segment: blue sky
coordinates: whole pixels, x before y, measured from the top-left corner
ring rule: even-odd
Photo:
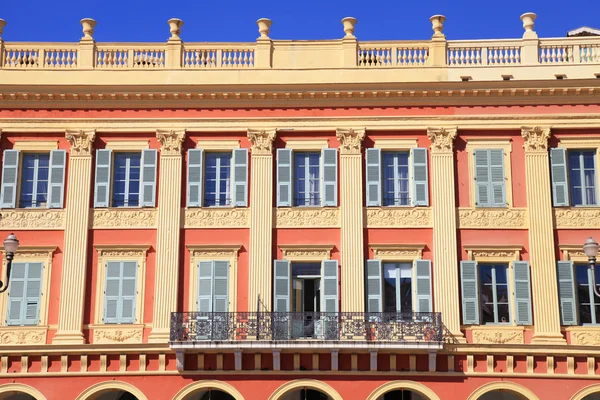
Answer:
[[[170,35],[166,21],[174,16],[185,20],[181,36],[185,42],[216,41],[254,41],[258,35],[255,21],[264,16],[273,21],[270,37],[274,39],[329,39],[343,37],[341,21],[343,17],[352,16],[358,19],[356,34],[359,40],[393,40],[428,39],[432,33],[429,16],[443,13],[447,18],[444,32],[449,39],[514,38],[522,36],[523,30],[519,16],[525,12],[535,12],[538,16],[535,29],[540,37],[564,37],[567,31],[585,25],[600,25],[600,1],[586,0],[573,1],[543,0],[419,0],[415,1],[393,0],[305,0],[301,1],[281,0],[146,0],[0,0],[0,17],[8,22],[3,37],[5,41],[78,41],[82,35],[79,20],[85,17],[94,18],[98,23],[94,36],[97,41],[110,42],[165,41]]]

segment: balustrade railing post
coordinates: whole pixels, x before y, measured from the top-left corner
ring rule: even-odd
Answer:
[[[439,67],[447,65],[447,41],[445,36],[443,33],[443,25],[446,17],[442,15],[433,15],[430,19],[434,33],[432,36],[430,46],[430,52],[428,60],[429,61],[428,65]]]
[[[523,22],[523,27],[525,30],[522,41],[523,45],[521,49],[520,59],[522,65],[536,65],[540,63],[539,56],[539,41],[537,33],[533,30],[536,17],[536,13],[525,13],[520,17]]]
[[[166,68],[171,69],[180,69],[182,65],[183,43],[179,35],[180,35],[181,27],[183,26],[183,22],[181,19],[173,18],[168,21],[170,28],[171,37],[168,40],[166,45],[165,60],[165,64]]]
[[[257,39],[254,54],[254,68],[268,69],[273,67],[272,62],[273,43],[269,36],[270,28],[272,24],[271,20],[267,18],[262,18],[257,21],[260,35]]]
[[[568,60],[571,62],[577,64],[581,63],[581,52],[580,45],[578,44],[574,44],[572,50],[573,54],[572,55],[572,60]]]
[[[345,36],[342,39],[342,67],[347,68],[356,68],[358,65],[358,51],[359,47],[357,38],[354,34],[355,26],[357,22],[356,18],[351,17],[347,17],[341,20],[344,27]]]
[[[77,57],[77,67],[80,69],[95,69],[95,59],[96,43],[92,36],[96,25],[96,21],[89,18],[85,18],[80,21],[84,35],[80,40]],[[44,58],[41,62],[41,66],[45,64],[45,53]],[[40,50],[40,59],[42,55]]]

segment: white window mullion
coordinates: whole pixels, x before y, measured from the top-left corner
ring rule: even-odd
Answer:
[[[305,186],[304,202],[304,206],[311,205],[311,197],[312,185],[312,181],[310,173],[310,157],[308,153],[303,153],[304,161],[304,171],[305,181],[304,188]]]
[[[130,166],[131,158],[127,156],[126,160],[125,169],[125,177],[124,198],[124,206],[129,206],[129,187],[130,181],[129,183],[130,173]]]
[[[494,321],[495,323],[499,323],[498,316],[499,315],[498,308],[497,292],[496,279],[496,266],[495,266],[491,269],[492,275],[492,287],[493,301],[494,317]]]
[[[33,180],[32,185],[32,199],[31,206],[33,207],[38,207],[37,200],[38,176],[39,166],[39,157],[36,155],[34,158]]]
[[[597,323],[596,319],[595,310],[595,297],[593,283],[593,275],[591,268],[588,268],[587,272],[588,274],[588,279],[589,297],[590,309],[591,317],[591,321],[592,325]]]
[[[582,200],[582,204],[584,205],[588,205],[587,192],[587,183],[585,177],[584,157],[584,153],[580,151],[579,158],[579,167],[580,167],[579,171],[580,177],[580,187]]]
[[[397,313],[401,313],[402,311],[401,298],[401,276],[400,263],[396,263],[395,265],[396,281],[396,295]]]
[[[218,206],[222,206],[222,204],[220,204],[220,183],[221,171],[220,173],[221,165],[221,157],[217,155],[216,159],[215,168],[215,205]],[[214,286],[214,270],[213,272],[213,279],[212,283]],[[213,268],[214,269],[214,265]]]

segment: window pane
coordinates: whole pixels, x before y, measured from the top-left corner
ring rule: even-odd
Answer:
[[[595,153],[592,151],[583,151],[585,152],[581,152],[583,160],[583,168],[588,169],[594,169],[594,164]]]
[[[412,278],[402,278],[400,282],[400,294],[401,310],[404,314],[404,312],[413,312],[412,303]]]
[[[497,305],[498,311],[498,323],[507,323],[510,321],[509,314],[509,305],[507,304],[499,304]]]
[[[569,167],[573,169],[579,169],[580,167],[580,156],[581,152],[577,151],[569,151],[568,154],[568,159]]]
[[[140,179],[140,173],[141,153],[128,153],[116,152],[114,156],[113,187],[113,198],[112,205],[115,207],[134,207],[139,205]]]
[[[383,204],[387,206],[404,206],[409,205],[410,201],[409,194],[409,152],[383,152]]]
[[[506,266],[502,265],[498,265],[494,266],[496,278],[496,284],[506,284],[507,282]]]
[[[20,196],[19,207],[27,208],[32,207],[43,207],[47,206],[48,181],[49,165],[49,154],[24,153],[22,163]]]
[[[383,312],[397,312],[398,310],[396,299],[396,264],[384,264],[384,288],[383,292],[384,298],[383,300],[384,306]]]
[[[499,303],[503,303],[508,302],[508,289],[507,285],[497,285],[496,288],[496,294],[497,300]]]
[[[488,284],[492,284],[492,266],[486,265],[480,265],[479,272],[480,270],[480,277],[479,275],[480,283],[481,285]]]
[[[580,304],[579,307],[579,312],[580,324],[591,324],[592,322],[590,305]]]
[[[230,194],[231,186],[230,182],[231,176],[231,153],[223,152],[218,153],[212,152],[208,152],[205,158],[205,169],[204,206],[226,206],[230,204]]]
[[[316,152],[294,152],[294,205],[299,206],[320,206],[320,153]]]

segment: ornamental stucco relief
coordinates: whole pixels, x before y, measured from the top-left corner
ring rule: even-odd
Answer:
[[[509,330],[473,330],[473,340],[475,343],[488,344],[524,344],[524,335],[522,330],[515,331]]]
[[[46,344],[46,336],[47,330],[45,327],[41,329],[37,328],[28,329],[18,328],[13,329],[7,328],[9,329],[4,328],[0,330],[0,345],[36,345]]]
[[[571,331],[571,338],[572,344],[583,345],[592,345],[596,346],[600,345],[600,331],[591,331],[575,332]]]
[[[200,208],[189,208],[184,211],[185,228],[249,228],[249,222],[250,210],[247,208],[232,208],[222,209],[210,208],[206,209]]]
[[[460,228],[496,229],[501,228],[507,228],[524,229],[528,228],[527,209],[488,209],[466,208],[458,208],[458,224]]]
[[[526,152],[541,152],[546,153],[548,150],[547,144],[550,137],[550,128],[544,128],[539,126],[537,127],[522,127],[521,134],[525,141],[524,146]]]
[[[365,129],[344,129],[338,128],[336,132],[337,139],[340,141],[340,154],[361,154],[361,145],[363,140],[365,136]]]
[[[600,208],[555,208],[554,213],[555,223],[557,228],[569,229],[570,228],[576,229],[577,228],[592,229],[600,226]]]
[[[36,210],[30,209],[2,209],[2,217],[0,221],[0,229],[21,230],[59,230],[64,229],[65,221],[65,213],[63,209],[40,209]]]
[[[156,228],[157,213],[157,209],[125,209],[122,208],[118,209],[92,209],[91,224],[94,229],[102,229],[145,228]]]
[[[413,228],[432,227],[432,221],[431,208],[375,208],[367,207],[364,212],[365,214],[365,223],[367,227],[372,228],[384,227]]]
[[[94,328],[94,344],[103,344],[110,343],[108,344],[123,343],[141,343],[142,341],[143,327],[135,328],[129,328],[125,329],[121,328],[109,328]]]
[[[339,208],[321,208],[317,209],[295,208],[276,208],[274,211],[275,226],[278,228],[293,228],[304,227],[308,228],[331,227],[340,227],[340,212]]]

